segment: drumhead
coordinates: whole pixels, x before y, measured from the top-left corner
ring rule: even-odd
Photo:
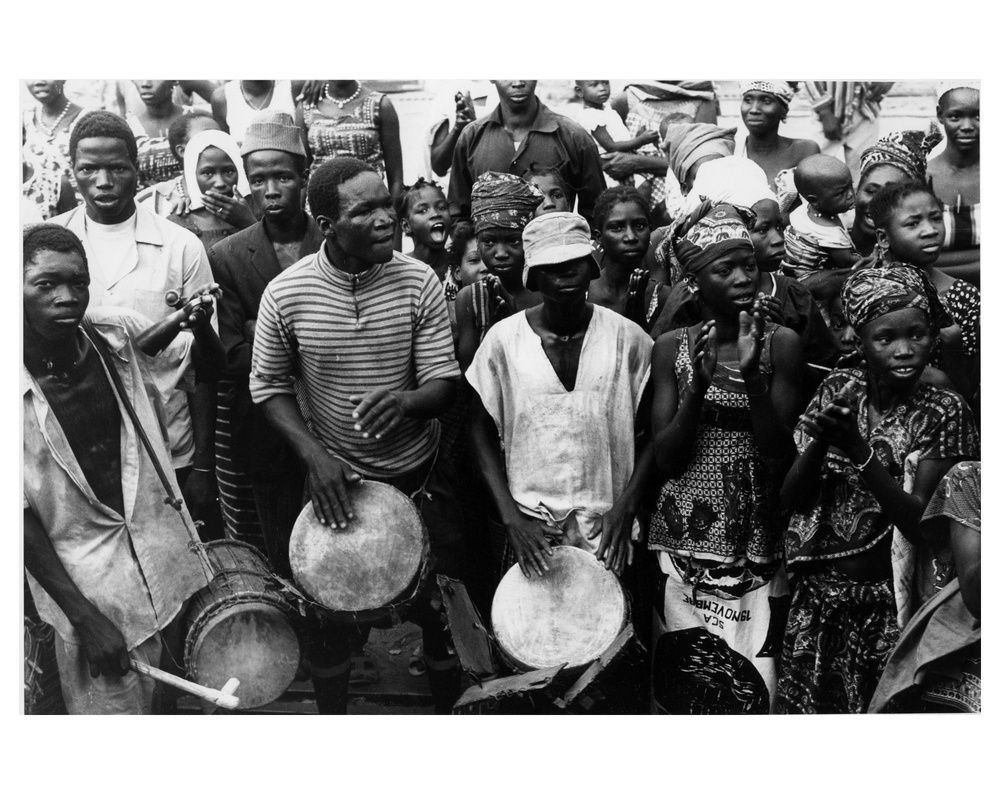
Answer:
[[[551,570],[542,577],[526,578],[517,565],[511,567],[500,582],[495,594],[491,614],[494,632],[498,644],[511,661],[525,669],[542,669],[566,663],[569,669],[587,665],[604,652],[622,629],[627,617],[625,595],[617,578],[590,553],[576,547],[556,546],[550,561]]]
[[[345,529],[323,526],[313,512],[312,503],[306,505],[294,525],[289,546],[289,557],[295,582],[315,602],[334,611],[361,611],[380,608],[392,603],[410,586],[420,569],[424,554],[425,528],[416,506],[405,494],[386,484],[363,480],[349,487],[354,516]]]

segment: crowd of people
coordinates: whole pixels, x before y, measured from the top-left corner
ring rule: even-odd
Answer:
[[[980,505],[979,84],[958,80],[938,86],[936,114],[923,129],[881,133],[879,109],[890,83],[750,80],[740,84],[743,131],[719,126],[714,86],[706,81],[633,83],[612,98],[609,80],[576,80],[573,114],[556,113],[538,98],[536,80],[500,80],[449,96],[426,136],[427,175],[404,184],[399,118],[389,96],[355,81],[118,81],[104,109],[85,110],[66,95],[64,80],[28,80],[35,104],[23,115],[23,393],[26,710],[31,713],[171,713],[177,703],[132,663],[181,669],[183,610],[213,576],[198,543],[227,538],[256,546],[279,578],[294,584],[288,541],[304,506],[335,536],[353,525],[352,487],[361,479],[388,484],[413,498],[429,535],[428,571],[463,581],[485,620],[498,582],[511,569],[544,580],[557,545],[581,548],[613,572],[627,591],[640,651],[635,691],[603,709],[621,713],[842,713],[980,710]],[[368,627],[306,614],[300,675],[310,677],[319,713],[346,713],[351,680],[363,666]],[[404,612],[423,632],[422,664],[437,713],[450,712],[463,689],[462,669],[434,579]],[[779,135],[796,93],[809,103],[823,126],[824,142]]]

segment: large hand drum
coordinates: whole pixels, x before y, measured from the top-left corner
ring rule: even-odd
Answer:
[[[387,484],[363,480],[348,487],[355,515],[344,529],[321,525],[309,503],[301,512],[293,528],[289,548],[289,557],[294,578],[299,587],[332,618],[362,623],[383,621],[414,598],[424,576],[428,544],[426,529],[416,506],[409,497]]]
[[[519,669],[536,670],[567,664],[567,669],[584,667],[603,653],[613,642],[628,620],[625,595],[617,578],[592,555],[576,547],[556,546],[550,561],[551,570],[542,577],[526,578],[517,565],[513,566],[501,580],[494,597],[491,614],[495,638],[507,660]]]

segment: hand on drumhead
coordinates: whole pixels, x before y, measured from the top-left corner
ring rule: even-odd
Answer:
[[[550,570],[549,559],[553,553],[552,547],[544,533],[543,522],[519,513],[517,520],[504,524],[508,540],[515,553],[519,565],[524,575],[530,579],[533,575],[541,577]]]
[[[102,674],[111,677],[121,677],[129,671],[129,657],[126,642],[117,627],[102,613],[97,608],[92,606],[82,619],[74,625],[80,640],[81,648],[88,663],[91,677],[96,678]]]
[[[346,528],[348,520],[353,519],[353,509],[349,497],[348,484],[358,482],[362,477],[345,463],[321,449],[307,459],[307,488],[316,516],[323,525],[335,525],[340,528]]]
[[[406,416],[406,408],[403,393],[380,388],[363,395],[358,394],[350,395],[349,400],[357,405],[352,415],[355,421],[354,429],[361,432],[362,437],[379,439],[395,428]]]
[[[597,520],[587,539],[593,539],[600,536],[600,542],[595,556],[604,563],[605,567],[620,576],[626,565],[632,565],[633,549],[631,534],[633,516],[614,506]]]

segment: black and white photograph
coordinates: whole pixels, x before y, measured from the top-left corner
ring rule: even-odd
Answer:
[[[689,769],[646,749],[688,729],[702,741],[723,723],[756,748],[754,729],[798,740],[807,729],[792,719],[822,715],[814,759],[848,736],[967,736],[955,713],[982,719],[982,456],[980,126],[981,62],[930,63],[921,71],[814,57],[765,62],[678,58],[574,58],[536,74],[604,73],[607,79],[454,77],[533,64],[474,63],[501,35],[481,8],[466,38],[419,35],[381,64],[376,48],[296,65],[294,39],[281,57],[198,62],[146,27],[130,47],[152,45],[175,74],[368,72],[380,78],[158,79],[71,77],[156,70],[156,58],[95,70],[85,59],[18,65],[63,79],[17,78],[21,179],[20,555],[24,717],[155,715],[190,756],[213,764],[210,728],[282,738],[354,732],[391,784],[391,749],[406,749],[427,790],[466,792],[448,770],[448,737],[482,754],[484,772],[518,774],[545,736],[585,737],[560,755],[626,771]],[[420,67],[421,48],[453,50],[447,70]],[[406,789],[352,782],[348,790],[393,797]],[[319,35],[320,16],[294,36],[304,48]],[[779,766],[781,746],[756,756]],[[252,31],[270,38],[262,9]]]

